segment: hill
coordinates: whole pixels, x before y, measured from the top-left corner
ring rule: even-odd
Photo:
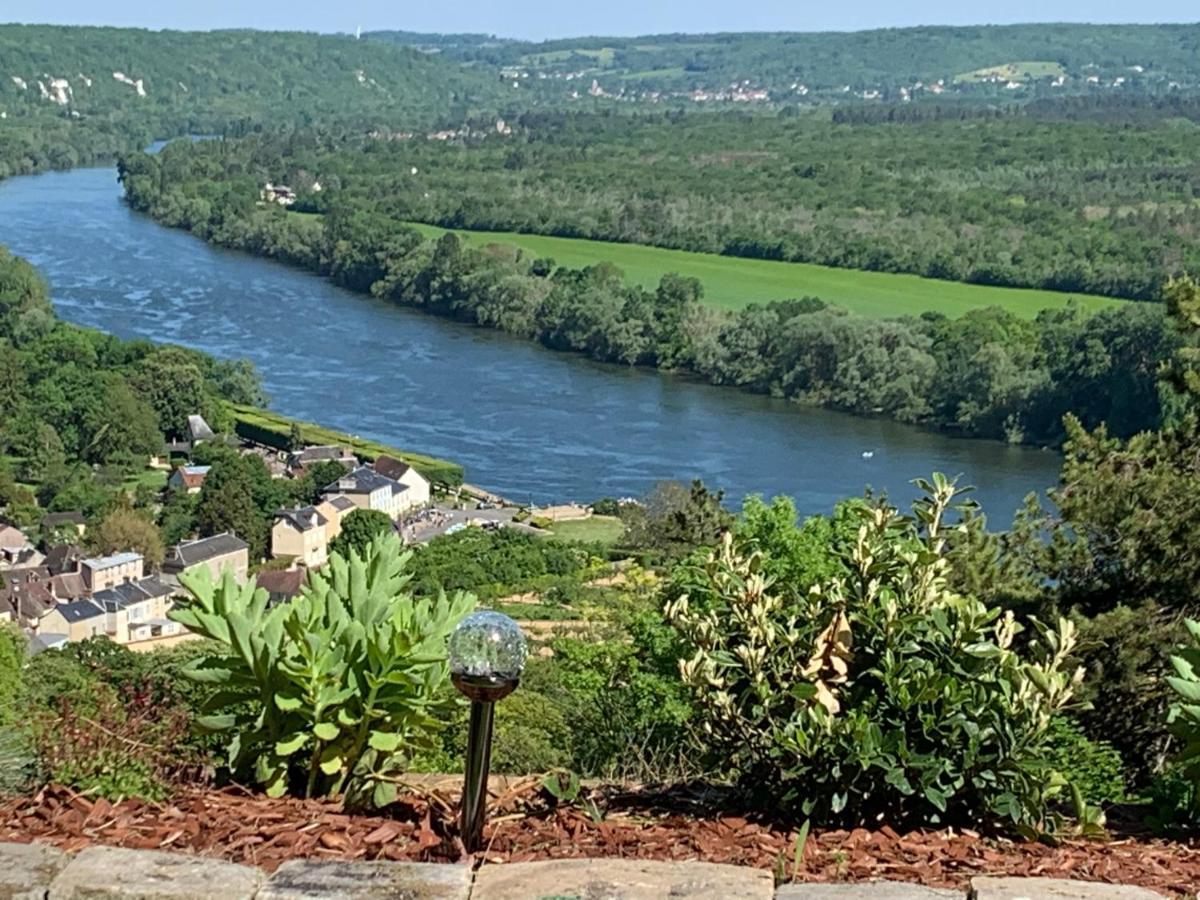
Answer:
[[[92,161],[154,138],[185,133],[236,133],[291,124],[362,129],[458,122],[482,110],[494,108],[501,93],[497,80],[413,49],[337,36],[304,33],[238,31],[184,32],[110,28],[4,25],[0,27],[0,176]]]
[[[1028,24],[1003,26],[929,27],[822,33],[743,33],[651,35],[631,38],[597,37],[525,42],[470,35],[422,35],[409,32],[376,32],[367,36],[374,40],[411,46],[503,75],[534,92],[550,96],[645,98],[660,101],[674,94],[690,101],[759,102],[905,98],[925,94],[1012,94],[1005,77],[955,80],[957,76],[997,67],[1031,65],[1020,61],[1039,61],[1029,75],[1032,83],[1065,93],[1107,89],[1154,91],[1200,85],[1200,25],[1130,25]]]

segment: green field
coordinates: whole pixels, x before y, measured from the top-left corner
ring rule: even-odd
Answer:
[[[594,515],[589,518],[556,522],[548,528],[549,535],[559,540],[610,545],[615,544],[623,535],[625,526],[620,518],[609,516]]]
[[[982,68],[955,76],[954,82],[980,82],[995,78],[1016,81],[1024,81],[1050,77],[1057,77],[1067,74],[1060,63],[1049,61],[1022,61]]]
[[[704,286],[706,301],[725,310],[776,300],[814,296],[858,314],[876,317],[907,315],[935,310],[953,317],[984,306],[998,306],[1030,319],[1043,309],[1064,306],[1072,297],[1090,311],[1110,307],[1126,301],[1090,295],[1073,295],[1050,291],[994,287],[928,279],[912,275],[869,272],[797,263],[747,259],[627,244],[511,233],[457,231],[470,244],[504,243],[516,246],[535,256],[553,258],[559,265],[578,268],[608,261],[620,267],[631,281],[653,288],[664,274],[675,273],[698,278]],[[440,227],[414,224],[424,234],[435,238],[447,230]]]

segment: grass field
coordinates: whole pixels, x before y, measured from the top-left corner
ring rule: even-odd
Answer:
[[[594,515],[589,518],[556,522],[548,529],[549,535],[560,540],[611,545],[620,539],[624,531],[624,523],[617,517]]]
[[[1091,295],[1073,295],[1050,291],[994,287],[928,279],[911,275],[867,272],[806,264],[747,259],[673,250],[638,245],[500,232],[456,232],[473,245],[499,243],[515,245],[536,256],[553,258],[559,265],[577,268],[608,261],[620,267],[631,281],[654,288],[664,273],[677,273],[698,278],[704,286],[706,301],[720,308],[735,309],[757,302],[814,296],[853,312],[872,317],[897,316],[935,310],[953,318],[978,307],[999,306],[1030,319],[1043,309],[1063,306],[1073,297],[1086,309],[1097,310],[1125,302]],[[438,236],[447,230],[439,227],[417,224],[413,225],[428,236]]]
[[[1058,77],[1066,73],[1060,63],[1049,61],[1022,61],[982,68],[955,76],[954,82],[980,82],[995,78],[1016,81],[1024,81],[1049,77]]]

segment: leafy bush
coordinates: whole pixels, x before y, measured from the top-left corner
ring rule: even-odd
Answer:
[[[914,506],[915,518],[907,518],[883,504],[860,510],[862,522],[847,563],[849,575],[815,585],[809,593],[776,589],[757,551],[747,552],[728,534],[704,568],[712,606],[694,610],[685,594],[666,608],[689,650],[679,669],[696,695],[711,753],[760,806],[828,821],[935,822],[998,817],[1035,830],[1054,826],[1047,807],[1064,785],[1048,763],[1051,719],[1068,705],[1083,673],[1065,671],[1076,640],[1072,623],[1061,619],[1054,629],[1038,624],[1024,656],[1012,647],[1019,628],[1014,617],[947,588],[946,523],[958,490],[939,475],[931,483],[919,482],[928,496]]]
[[[590,560],[587,548],[543,538],[511,529],[489,530],[469,528],[454,534],[440,536],[417,550],[411,565],[414,590],[420,594],[433,594],[440,590],[470,590],[485,598],[521,590],[543,576],[573,574],[589,566]]]
[[[611,497],[605,497],[595,501],[591,506],[593,513],[597,515],[615,517],[620,515],[621,509],[619,501]]]
[[[0,623],[0,727],[14,720],[17,700],[20,693],[27,641],[16,625],[9,623]]]
[[[196,761],[180,751],[188,732],[187,716],[181,710],[161,707],[147,698],[121,699],[109,686],[99,685],[90,705],[82,708],[64,698],[55,712],[39,714],[33,722],[32,731],[39,765],[48,780],[82,791],[91,792],[112,800],[134,797],[155,801],[164,799],[170,793],[170,783]]]
[[[1067,783],[1077,788],[1085,802],[1092,805],[1112,804],[1124,801],[1126,789],[1122,756],[1107,742],[1090,739],[1072,717],[1056,716],[1051,723],[1048,736],[1048,761],[1052,769],[1058,772]]]
[[[399,540],[390,534],[375,540],[362,555],[332,556],[327,567],[314,572],[298,597],[268,609],[266,592],[250,584],[239,587],[229,572],[216,587],[205,569],[180,578],[193,597],[171,616],[193,631],[219,643],[221,650],[189,666],[190,677],[221,687],[210,703],[215,713],[201,719],[202,726],[231,735],[227,750],[232,770],[263,784],[271,797],[290,791],[316,796],[345,793],[348,803],[385,805],[395,797],[394,777],[413,752],[437,746],[431,736],[448,722],[455,698],[447,690],[446,640],[452,628],[474,607],[474,598],[463,593],[416,600],[408,589],[411,551],[402,552]]]
[[[1170,709],[1168,720],[1172,731],[1182,744],[1182,748],[1175,760],[1180,775],[1193,785],[1193,801],[1200,792],[1200,620],[1187,620],[1185,624],[1190,637],[1189,645],[1179,650],[1170,660],[1176,675],[1167,677],[1166,681],[1177,696]]]
[[[572,735],[563,710],[552,700],[540,693],[523,687],[496,705],[491,767],[494,772],[520,775],[540,773],[568,765],[571,760]],[[446,734],[444,758],[449,760],[452,771],[461,771],[467,742],[468,721],[465,707]]]

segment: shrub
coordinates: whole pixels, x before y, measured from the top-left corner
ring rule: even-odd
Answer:
[[[1124,763],[1120,754],[1109,742],[1090,739],[1071,717],[1057,716],[1052,720],[1048,736],[1048,751],[1047,760],[1052,768],[1059,773],[1066,782],[1079,790],[1081,796],[1088,804],[1097,805],[1119,803],[1125,799]]]
[[[9,623],[0,623],[0,727],[13,721],[16,709],[17,699],[20,693],[27,641],[16,625]]]
[[[858,511],[863,521],[847,563],[849,575],[816,585],[808,592],[776,590],[757,551],[747,553],[727,534],[704,568],[712,607],[693,610],[686,595],[671,601],[666,610],[689,650],[679,669],[696,696],[711,753],[760,806],[788,813],[839,822],[937,822],[998,817],[1035,830],[1054,826],[1047,806],[1064,785],[1048,763],[1051,719],[1068,705],[1082,673],[1065,671],[1076,640],[1072,623],[1061,619],[1053,629],[1034,622],[1036,632],[1023,657],[1013,647],[1019,627],[1014,617],[947,588],[946,522],[958,492],[940,474],[931,483],[918,482],[928,495],[914,506],[915,518],[907,518],[882,503]]]
[[[611,497],[606,497],[597,500],[591,506],[593,513],[597,515],[615,517],[620,515],[621,509],[619,501]]]
[[[1179,650],[1170,660],[1175,674],[1165,679],[1177,696],[1170,709],[1168,721],[1173,732],[1183,746],[1175,760],[1180,775],[1193,786],[1193,801],[1200,792],[1200,621],[1188,619],[1185,623],[1190,639],[1189,645]]]
[[[268,609],[266,592],[250,584],[239,587],[229,572],[216,587],[205,570],[180,578],[193,599],[171,614],[176,621],[219,644],[221,651],[198,661],[187,670],[193,678],[221,686],[212,703],[216,713],[200,720],[203,726],[232,735],[227,750],[232,770],[264,785],[269,796],[279,796],[290,790],[312,796],[344,793],[351,805],[386,804],[396,796],[394,779],[411,753],[436,748],[431,735],[446,724],[453,708],[453,694],[444,689],[447,681],[446,639],[456,623],[474,607],[474,598],[463,593],[416,600],[408,589],[411,551],[403,552],[395,534],[377,538],[362,555],[332,556],[326,568],[312,573],[300,596]]]
[[[545,695],[523,686],[513,694],[496,705],[491,763],[493,772],[518,775],[542,773],[571,763],[571,732],[562,709]],[[461,771],[468,737],[468,719],[464,708],[446,734],[444,761],[449,763],[451,771]]]
[[[91,792],[112,800],[134,797],[155,801],[164,799],[170,793],[170,783],[196,761],[180,751],[188,732],[187,716],[183,711],[153,702],[146,698],[120,700],[114,690],[105,685],[99,685],[89,705],[82,708],[68,699],[62,699],[56,712],[41,714],[34,719],[32,730],[39,765],[48,780],[81,791]]]

